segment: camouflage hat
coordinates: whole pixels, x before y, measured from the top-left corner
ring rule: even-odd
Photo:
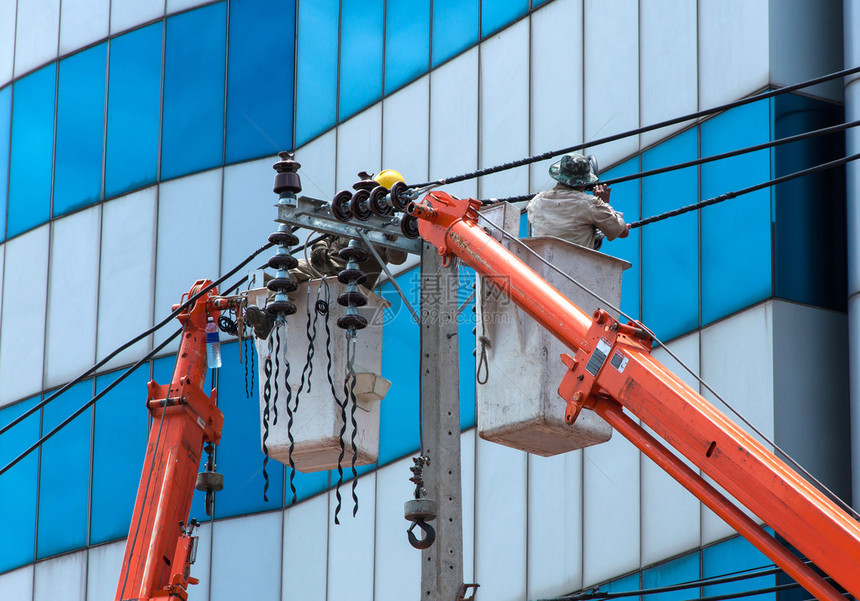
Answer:
[[[597,181],[598,177],[592,170],[591,162],[583,155],[574,153],[570,153],[562,156],[560,160],[550,166],[549,173],[552,178],[563,184],[573,187],[585,186],[593,183]]]

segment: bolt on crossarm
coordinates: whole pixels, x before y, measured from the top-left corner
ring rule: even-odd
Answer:
[[[507,295],[513,302],[566,345],[573,353],[561,355],[567,369],[558,392],[567,403],[566,420],[571,425],[583,408],[593,410],[728,523],[818,599],[845,599],[836,589],[746,515],[741,510],[622,411],[626,409],[699,468],[854,596],[860,596],[860,524],[651,356],[652,341],[645,328],[635,322],[622,324],[600,309],[590,318],[482,229],[477,223],[480,200],[455,198],[437,190],[409,206],[408,212],[419,219],[419,234],[449,260],[455,255]]]
[[[192,535],[196,521],[186,527],[204,444],[219,442],[224,418],[216,403],[216,389],[208,397],[203,391],[207,367],[206,342],[207,318],[218,319],[220,312],[211,301],[218,295],[214,288],[177,316],[184,327],[171,383],[159,386],[155,381],[149,381],[147,407],[153,419],[141,478],[117,589],[116,601],[146,601],[157,598],[174,601],[187,599],[188,584],[197,584],[197,579],[190,576],[190,566],[195,559],[197,537]],[[197,280],[186,296],[190,298],[210,284],[210,280]]]

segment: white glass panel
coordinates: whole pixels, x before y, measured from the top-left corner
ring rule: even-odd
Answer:
[[[404,502],[413,497],[414,485],[407,479],[410,474],[409,468],[413,465],[411,458],[406,458],[382,468],[376,472],[377,482],[377,494],[375,540],[375,601],[397,601],[420,598],[421,564],[421,553],[410,546],[404,531],[404,524],[408,525],[403,516]]]
[[[425,76],[384,100],[383,143],[383,156],[382,167],[399,171],[409,184],[427,182],[429,121],[429,76]]]
[[[773,437],[773,400],[772,305],[768,302],[744,311],[706,328],[701,331],[701,366],[703,379],[728,403],[769,438]],[[734,534],[733,530],[708,509],[703,509],[703,545]],[[703,395],[745,430],[750,431],[706,390]]]
[[[381,105],[377,104],[343,123],[337,129],[337,162],[336,185],[338,190],[351,189],[354,183],[358,180],[357,173],[364,171],[374,174],[380,170],[382,116]]]
[[[205,4],[211,3],[211,0],[167,0],[167,13],[170,14]]]
[[[122,566],[122,561],[126,542],[125,540],[113,543],[90,548],[88,553],[87,570],[87,601],[102,601],[114,598],[118,587],[119,578]]]
[[[16,11],[16,0],[0,0],[0,14],[4,15],[4,19],[0,19],[0,87],[6,84],[13,77],[13,66],[15,45]]]
[[[221,521],[214,524],[211,572],[211,583],[210,600],[215,601],[233,601],[237,599],[276,599],[280,598],[281,544],[283,528],[281,511]]]
[[[156,187],[152,187],[105,203],[103,207],[103,218],[99,297],[97,354],[99,361],[118,347],[152,326],[155,248]],[[143,356],[150,347],[150,339],[144,339],[109,362],[107,367],[127,364]]]
[[[294,506],[284,511],[283,570],[282,601],[326,601],[328,530],[332,526],[330,522],[328,494],[322,494]]]
[[[4,574],[0,574],[0,598],[5,599],[13,599],[23,601],[28,601],[32,599],[33,591],[33,574],[34,566],[30,565]]]
[[[114,34],[163,16],[164,12],[165,4],[164,0],[112,0],[111,11],[111,33]]]
[[[342,506],[339,516],[340,525],[331,524],[329,528],[329,547],[327,581],[328,599],[332,600],[347,599],[351,601],[370,601],[373,597],[374,541],[375,517],[375,486],[376,474],[372,472],[359,478],[357,493],[359,500],[359,509],[356,517],[352,517],[353,505],[350,490],[351,482],[346,482],[341,486]],[[330,519],[333,519],[336,503],[336,494],[332,491],[328,494]]]
[[[60,28],[60,54],[65,54],[78,49],[90,43],[105,39],[108,35],[110,4],[110,0],[62,0],[62,6]]]
[[[29,0],[18,2],[16,37],[15,68],[15,76],[21,75],[56,58],[58,50],[59,18],[60,14],[60,0]]]
[[[624,438],[615,433],[608,442],[584,449],[583,505],[584,509],[583,528],[583,586],[589,586],[636,569],[640,566],[640,456],[638,450]]]
[[[584,132],[586,142],[636,128],[639,124],[639,91],[638,0],[585,0],[584,6],[585,26],[585,107]],[[597,155],[601,166],[607,167],[618,162],[636,152],[639,147],[638,136],[631,136],[609,144],[591,148],[587,152]]]
[[[529,455],[528,484],[528,599],[550,597],[568,593],[582,587],[582,452],[573,452],[547,458]]]
[[[0,348],[13,351],[0,353],[0,405],[5,405],[41,390],[45,325],[49,226],[45,225],[20,236],[6,243],[6,261],[3,291],[3,321],[0,330]]]
[[[469,583],[475,582],[474,575],[475,527],[475,482],[476,430],[473,428],[461,434],[461,447],[462,513],[463,535],[463,562],[464,582]]]
[[[252,252],[266,243],[270,234],[277,230],[278,224],[274,221],[277,216],[275,205],[277,197],[272,191],[274,172],[272,166],[275,161],[274,157],[226,167],[224,177],[224,193],[221,253],[221,274],[231,270]],[[237,274],[236,280],[266,261],[275,251],[270,251],[260,256]],[[298,173],[303,176],[304,167]]]
[[[477,166],[478,148],[478,51],[475,47],[435,70],[431,74],[430,157],[429,178],[436,179],[451,177],[475,170]],[[477,197],[477,179],[451,185],[445,186],[444,190],[459,197]]]
[[[481,167],[489,167],[519,159],[529,154],[529,126],[527,117],[529,109],[529,21],[525,19],[483,43],[481,50]],[[528,167],[521,167],[481,178],[479,184],[479,194],[482,198],[521,195],[529,192]]]
[[[337,135],[335,130],[331,130],[296,151],[296,159],[301,165],[299,172],[303,188],[302,194],[316,198],[328,200],[332,198],[336,192],[335,185],[335,165],[332,159],[335,155]]]
[[[45,365],[45,387],[51,387],[69,381],[92,366],[94,362],[95,351],[96,307],[98,290],[100,207],[96,206],[54,222],[52,235]]]
[[[642,564],[648,565],[671,557],[698,546],[700,541],[701,505],[694,495],[688,491],[647,457],[642,456]],[[668,347],[685,364],[698,373],[699,359],[699,334],[697,332],[674,340]],[[653,355],[674,373],[686,381],[693,389],[698,391],[698,382],[662,349],[656,349]],[[688,465],[698,473],[698,468],[685,460]]]
[[[843,46],[841,37],[837,34],[843,29],[843,3],[809,2],[805,0],[782,0],[769,3],[770,63],[770,82],[777,87],[793,84],[843,69]],[[804,93],[821,96],[842,103],[842,81],[837,79],[827,83],[805,89]],[[846,60],[845,65],[854,64]]]
[[[728,102],[749,94],[768,85],[768,0],[699,0],[699,105],[704,109]]]
[[[210,522],[200,526],[197,531],[198,539],[198,544],[196,560],[191,569],[191,576],[199,579],[199,584],[189,588],[189,597],[196,601],[209,601],[210,597],[211,564],[212,546],[212,523]]]
[[[34,601],[55,601],[60,598],[66,601],[81,601],[85,600],[86,578],[86,551],[81,551],[52,559],[36,564],[35,570]]]
[[[221,197],[221,169],[211,171],[175,180],[160,186],[158,217],[158,231],[156,261],[155,321],[159,322],[171,312],[171,306],[179,302],[182,295],[187,293],[197,279],[216,279],[218,271]],[[176,325],[168,325],[155,334],[156,345],[176,329]],[[178,343],[175,339],[166,349],[178,349]]]
[[[640,42],[641,60],[641,117],[643,125],[653,124],[697,111],[698,105],[697,64],[697,11],[695,2],[678,2],[671,0],[658,0],[640,3],[641,16]],[[647,146],[684,127],[684,123],[674,126],[642,134],[642,147]]]
[[[578,2],[551,2],[534,13],[532,19],[532,134],[532,152],[536,154],[567,147],[582,142],[583,120],[582,4]],[[549,165],[557,159],[551,159],[531,165],[531,191],[535,192],[551,187],[555,183],[548,173]]]
[[[513,601],[525,598],[526,594],[526,453],[513,449],[478,439],[476,465],[476,506],[475,581],[481,584],[481,597],[498,601]]]

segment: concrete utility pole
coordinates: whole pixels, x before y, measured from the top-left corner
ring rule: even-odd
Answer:
[[[463,555],[460,444],[459,377],[457,309],[458,278],[456,266],[442,267],[442,258],[431,244],[423,243],[421,258],[421,357],[420,364],[423,443],[422,454],[430,458],[430,464],[425,468],[424,477],[427,498],[436,499],[438,506],[438,518],[430,523],[436,530],[436,542],[422,553],[421,600],[457,601],[463,581]]]

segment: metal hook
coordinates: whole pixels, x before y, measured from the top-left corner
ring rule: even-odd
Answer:
[[[424,521],[425,520],[418,520],[414,521],[407,531],[407,535],[410,545],[417,549],[427,549],[434,543],[436,536],[435,529]],[[417,525],[424,533],[424,539],[419,539],[413,534],[413,530]]]

